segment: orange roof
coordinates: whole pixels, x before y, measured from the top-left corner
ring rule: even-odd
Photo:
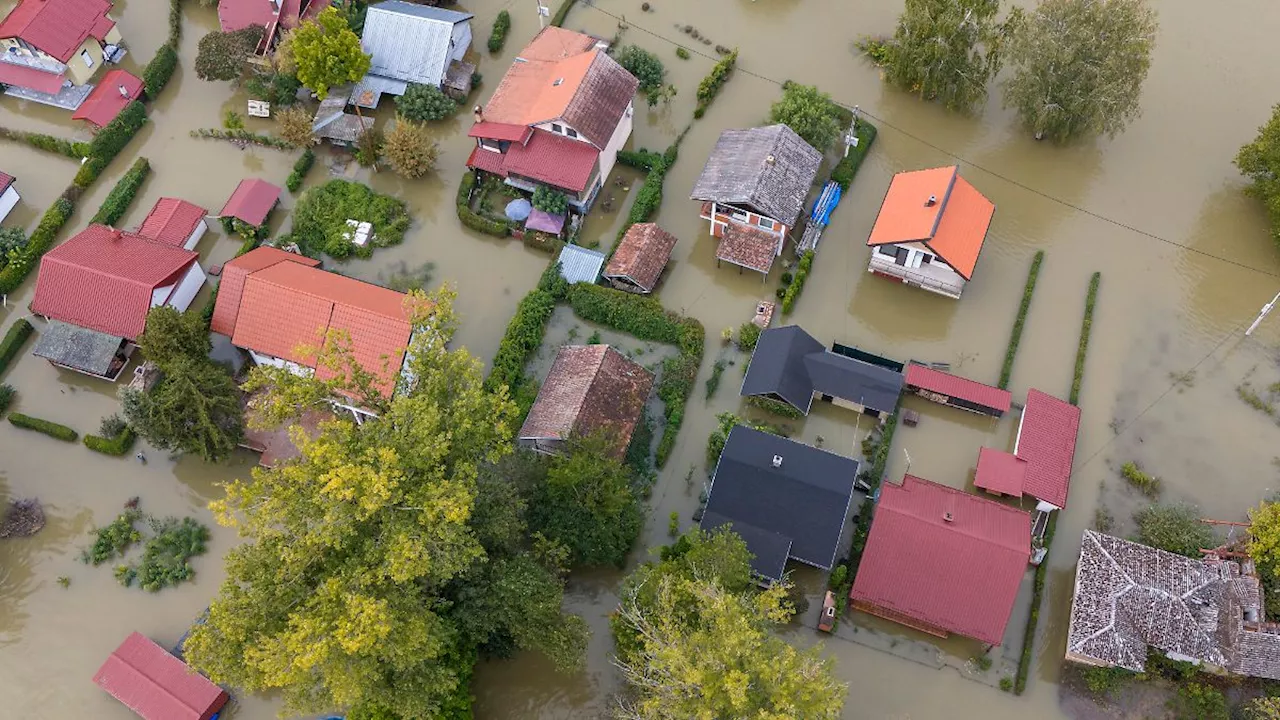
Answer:
[[[215,307],[211,322],[211,331],[230,337],[234,333],[245,281],[249,274],[283,261],[305,264],[311,266],[318,266],[320,262],[302,255],[291,253],[271,247],[263,246],[242,255],[225,264],[221,275]]]
[[[972,276],[996,207],[969,183],[958,175],[958,166],[940,168],[898,173],[892,180],[868,241],[868,246],[921,242],[968,281]]]
[[[523,60],[537,62],[556,61],[591,50],[598,42],[590,36],[556,26],[549,26],[542,29],[529,44],[517,56]]]
[[[563,60],[542,62],[536,61],[513,63],[484,109],[486,121],[528,126],[552,120],[563,116],[600,50],[593,50]]]

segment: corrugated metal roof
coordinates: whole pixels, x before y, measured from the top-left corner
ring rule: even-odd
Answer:
[[[562,277],[571,284],[580,282],[595,283],[599,277],[606,259],[602,253],[574,245],[567,245],[562,249],[559,259]]]
[[[372,57],[370,74],[407,82],[439,86],[444,76],[451,49],[450,44],[454,26],[471,18],[471,14],[412,4],[398,0],[389,0],[368,8],[362,38],[362,49]]]
[[[975,477],[975,486],[982,489],[1015,497],[1023,494],[1027,468],[1027,462],[1007,452],[985,447],[981,447]]]
[[[1039,390],[1031,389],[1028,394],[1021,422],[1015,455],[1029,463],[1024,493],[1063,509],[1067,499],[1081,413],[1079,408]]]
[[[917,363],[910,363],[905,370],[906,386],[919,388],[968,401],[1004,413],[1011,408],[1011,393],[1007,391],[921,365]]]

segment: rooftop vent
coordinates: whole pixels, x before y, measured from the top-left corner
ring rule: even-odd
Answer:
[[[953,522],[954,518],[952,513],[949,511],[945,511],[943,514],[943,520],[946,522]]]
[[[783,460],[782,456],[778,455],[774,455],[772,461],[772,465],[776,468],[781,467]]]
[[[937,199],[935,195],[931,195],[925,204],[926,207],[931,207],[937,204]]]
[[[475,122],[479,123],[484,121],[483,109],[481,105],[476,105],[473,110],[474,118]]]
[[[123,98],[128,98],[130,97],[128,89],[122,84],[118,85],[118,90],[120,94]]]
[[[559,86],[564,82],[564,78],[558,78],[553,82],[553,86]]]
[[[765,159],[766,165],[773,166],[777,160],[773,154],[769,154]]]

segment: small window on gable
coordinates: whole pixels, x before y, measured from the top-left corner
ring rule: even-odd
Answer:
[[[82,50],[80,56],[85,65],[90,68],[94,66],[94,62],[90,53],[86,50]]]
[[[564,127],[558,124],[551,124],[551,129],[553,133],[562,134],[564,133]]]
[[[565,132],[569,138],[578,138],[578,132],[571,128],[565,128]]]
[[[774,222],[770,219],[762,216],[757,216],[756,222],[758,226],[764,228],[772,230],[774,226]]]

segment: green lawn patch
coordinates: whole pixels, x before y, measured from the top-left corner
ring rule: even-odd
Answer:
[[[1044,258],[1044,250],[1037,251],[1031,264],[1018,312],[1012,330],[1000,376],[998,387],[1006,390],[1010,381],[1014,362],[1019,346],[1022,334],[1041,266]]]
[[[321,252],[336,258],[343,258],[353,254],[362,257],[371,257],[374,248],[394,245],[401,242],[410,222],[404,202],[392,196],[379,194],[361,183],[335,179],[308,190],[301,195],[294,211],[292,236],[304,253],[313,256]],[[357,246],[345,235],[353,230],[347,223],[348,218],[372,223],[374,236],[364,247]]]

